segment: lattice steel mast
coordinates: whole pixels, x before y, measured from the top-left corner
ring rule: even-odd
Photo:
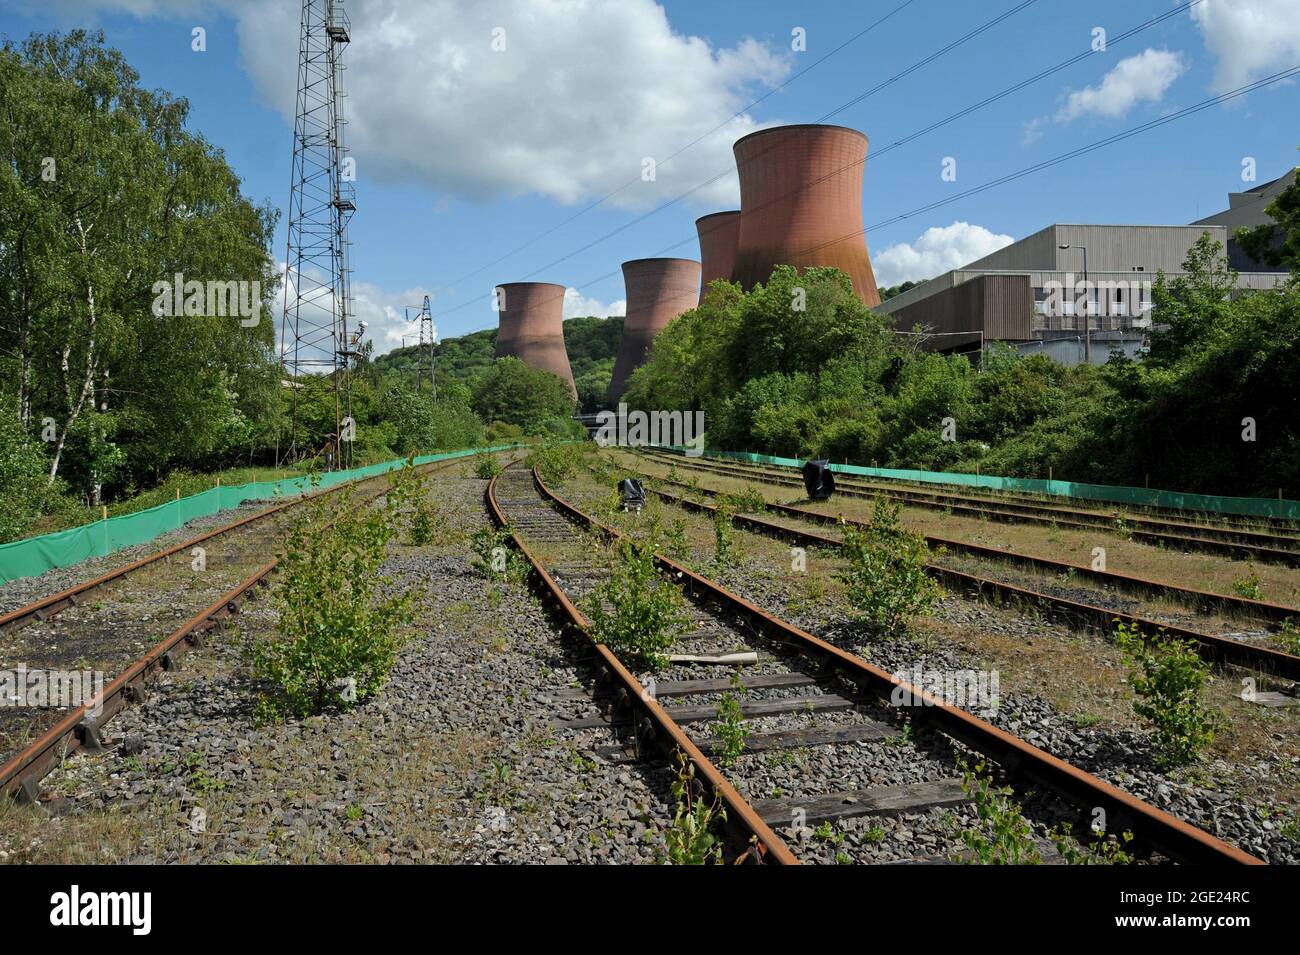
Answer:
[[[424,380],[429,380],[431,387],[432,398],[436,402],[437,398],[435,368],[436,329],[433,323],[430,308],[430,297],[425,294],[420,310],[413,320],[410,314],[411,306],[407,306],[407,321],[419,320],[419,332],[416,352],[414,384],[418,393]]]
[[[348,223],[355,210],[355,177],[345,144],[342,75],[342,54],[350,40],[350,25],[341,0],[303,0],[300,25],[300,47],[291,191],[287,226],[286,285],[281,330],[281,363],[291,402],[289,433],[279,456],[282,461],[298,460],[315,453],[325,453],[331,467],[344,467],[351,463],[350,371],[361,333],[348,334],[351,311]]]

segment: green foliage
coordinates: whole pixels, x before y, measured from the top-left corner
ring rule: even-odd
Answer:
[[[733,523],[736,511],[734,505],[727,501],[720,501],[715,505],[712,515],[715,537],[715,543],[714,564],[719,568],[730,566],[736,561],[733,552],[734,538],[734,528]]]
[[[279,613],[279,636],[256,643],[253,654],[254,673],[276,684],[278,693],[263,698],[263,711],[303,716],[361,701],[378,691],[392,667],[402,641],[400,629],[414,618],[414,594],[396,591],[394,580],[380,571],[394,533],[397,503],[390,499],[382,506],[358,507],[349,488],[332,497],[306,505],[292,526],[280,561],[276,600]]]
[[[1118,837],[1108,837],[1103,834],[1094,834],[1094,838],[1088,843],[1080,843],[1063,827],[1058,827],[1048,834],[1066,865],[1129,865],[1134,863],[1133,856],[1125,848],[1133,840],[1133,833],[1124,830]]]
[[[583,443],[546,441],[532,452],[526,460],[528,466],[537,468],[543,480],[548,484],[558,483],[576,474],[592,447]]]
[[[40,493],[46,486],[48,463],[40,446],[24,430],[12,410],[0,409],[0,542],[24,536],[30,523],[50,508],[49,498],[58,497],[52,490],[49,494]]]
[[[1130,682],[1135,692],[1134,712],[1153,723],[1157,750],[1156,761],[1163,768],[1177,767],[1195,761],[1200,751],[1212,742],[1221,718],[1203,702],[1203,689],[1209,677],[1209,665],[1200,658],[1191,644],[1180,638],[1161,633],[1151,638],[1145,637],[1136,625],[1117,623],[1116,641],[1131,666]]]
[[[1300,180],[1295,180],[1265,208],[1266,214],[1272,219],[1272,223],[1237,231],[1236,238],[1244,251],[1252,258],[1272,266],[1285,266],[1294,272],[1300,263]]]
[[[656,669],[667,664],[667,655],[677,637],[689,630],[689,619],[680,589],[658,573],[654,559],[654,540],[640,542],[628,537],[618,542],[613,572],[592,593],[586,604],[593,639],[609,647],[620,659],[636,667]]]
[[[875,502],[871,524],[863,528],[844,524],[842,553],[847,565],[837,576],[845,584],[847,597],[858,620],[883,633],[894,630],[910,616],[929,612],[940,593],[939,587],[924,571],[930,556],[924,538],[902,527],[899,520],[901,505],[879,496]]]
[[[989,348],[978,371],[965,357],[911,349],[914,339],[890,335],[886,320],[844,293],[843,276],[830,269],[777,269],[768,284],[746,294],[724,282],[657,336],[648,361],[631,376],[627,399],[632,406],[704,411],[711,446],[787,456],[823,457],[868,465],[955,470],[1044,479],[1051,470],[1058,479],[1218,493],[1300,496],[1300,426],[1293,399],[1300,391],[1300,283],[1292,282],[1273,290],[1228,293],[1235,280],[1219,247],[1206,235],[1190,250],[1182,275],[1156,279],[1150,357],[1137,361],[1115,357],[1105,366],[1064,367],[1041,355],[1021,357],[1008,347]],[[1258,440],[1242,441],[1243,416],[1255,418]],[[792,292],[805,290],[807,311],[793,309]],[[944,418],[954,419],[956,441],[940,434]]]
[[[694,766],[679,752],[679,772],[670,789],[677,803],[673,821],[665,833],[669,863],[676,865],[695,865],[722,864],[722,843],[714,830],[727,819],[726,812],[716,798],[706,802],[697,791]]]
[[[1245,599],[1262,600],[1261,579],[1256,571],[1252,567],[1248,573],[1234,580],[1232,586],[1235,593]]]
[[[482,419],[491,422],[499,421],[518,426],[530,434],[539,433],[551,418],[568,418],[573,414],[574,402],[562,380],[550,372],[530,366],[514,357],[499,358],[478,380],[473,389],[472,406]]]
[[[963,764],[963,790],[972,800],[983,829],[965,829],[959,835],[973,857],[961,861],[983,865],[1035,865],[1043,862],[1033,838],[1032,828],[1013,799],[1013,790],[1009,787],[995,787],[984,762],[980,761],[970,770]]]
[[[510,530],[484,526],[470,536],[471,566],[483,577],[495,580],[521,580],[526,576],[529,564],[514,547]]]
[[[1284,652],[1294,655],[1300,655],[1300,629],[1291,618],[1283,622],[1274,638],[1278,645]]]
[[[744,718],[738,696],[743,694],[743,688],[737,676],[733,676],[732,685],[736,691],[723,694],[718,706],[718,712],[714,722],[715,731],[719,742],[715,754],[714,760],[722,769],[731,768],[743,753],[749,733],[749,728]]]
[[[484,451],[474,454],[474,473],[479,479],[490,480],[502,471],[502,467],[495,454]]]

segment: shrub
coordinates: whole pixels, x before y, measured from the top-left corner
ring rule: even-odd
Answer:
[[[526,561],[513,546],[511,535],[508,530],[485,526],[470,536],[471,552],[471,566],[483,577],[499,580],[522,580],[526,575],[529,566]]]
[[[474,466],[475,474],[479,479],[490,480],[501,472],[502,468],[496,457],[490,453],[481,451],[474,454]]]
[[[670,789],[677,802],[674,818],[666,833],[668,860],[673,865],[695,865],[722,864],[722,844],[713,830],[718,824],[726,821],[726,812],[717,799],[707,802],[697,794],[694,765],[679,753],[679,774]]]
[[[378,507],[357,507],[350,489],[331,500],[332,512],[323,500],[310,504],[293,523],[279,565],[280,578],[276,593],[280,636],[254,645],[253,671],[277,684],[278,696],[262,698],[263,715],[290,714],[304,716],[366,699],[379,689],[394,664],[401,641],[401,628],[414,618],[414,594],[395,591],[393,579],[381,573],[387,546],[395,534],[395,505],[391,500]]]
[[[1164,769],[1194,762],[1200,750],[1213,741],[1220,717],[1203,703],[1202,692],[1210,674],[1208,664],[1200,658],[1191,643],[1161,633],[1148,640],[1136,626],[1119,623],[1116,630],[1116,641],[1132,668],[1130,682],[1136,695],[1133,706],[1134,712],[1153,723],[1157,750],[1156,762]]]
[[[715,755],[715,762],[724,769],[732,766],[743,753],[749,732],[738,697],[743,691],[737,675],[733,675],[732,685],[736,692],[725,693],[719,703],[716,721],[716,732],[719,742]]]
[[[1287,619],[1281,626],[1278,633],[1275,637],[1276,642],[1283,651],[1293,655],[1300,655],[1300,630],[1292,619]]]
[[[940,594],[939,586],[925,572],[929,551],[924,538],[901,527],[899,520],[901,505],[877,497],[871,523],[865,529],[845,524],[842,552],[848,566],[836,576],[846,585],[848,599],[858,620],[881,632],[893,630],[909,616],[928,612]]]
[[[557,483],[574,475],[583,462],[589,448],[581,443],[547,441],[531,453],[525,463],[529,466],[537,468],[543,480],[548,484]]]
[[[1240,597],[1251,600],[1262,600],[1261,579],[1256,571],[1252,567],[1247,574],[1234,580],[1232,585],[1235,593]]]
[[[736,512],[733,504],[726,500],[721,500],[716,504],[713,514],[713,521],[715,533],[715,547],[714,562],[717,567],[722,568],[732,565],[734,561],[733,551],[734,535],[733,521]]]
[[[679,635],[687,631],[689,618],[684,609],[685,601],[678,587],[661,576],[655,567],[653,538],[643,543],[626,537],[617,546],[617,559],[611,574],[592,594],[588,601],[588,611],[594,639],[634,666],[656,668],[667,664],[667,653]]]
[[[959,764],[963,772],[963,790],[972,800],[979,819],[987,830],[967,829],[960,833],[961,839],[974,856],[968,862],[986,865],[1007,865],[1040,864],[1042,860],[1032,836],[1032,828],[1012,798],[1013,792],[1010,787],[995,787],[985,765],[981,760],[971,771],[963,764]]]

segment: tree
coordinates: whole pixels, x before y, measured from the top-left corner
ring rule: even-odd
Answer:
[[[1284,266],[1295,272],[1300,263],[1300,178],[1297,178],[1266,207],[1265,211],[1275,222],[1255,227],[1236,230],[1236,239],[1244,251],[1254,259],[1275,267]]]
[[[528,434],[540,434],[551,419],[571,417],[575,404],[565,382],[551,372],[533,367],[514,357],[509,356],[496,360],[488,371],[478,381],[473,391],[472,406],[482,419],[490,423],[499,421],[521,427]]]

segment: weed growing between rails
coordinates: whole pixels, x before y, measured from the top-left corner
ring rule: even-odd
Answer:
[[[667,664],[669,651],[678,637],[688,631],[690,618],[685,609],[685,599],[678,586],[660,576],[655,563],[656,540],[652,537],[639,542],[629,537],[618,542],[611,575],[593,591],[584,608],[592,624],[592,636],[599,643],[603,643],[626,663],[636,667],[656,669]]]
[[[927,574],[925,568],[930,556],[924,538],[902,527],[899,520],[902,505],[877,497],[871,523],[866,529],[844,523],[842,555],[848,566],[837,575],[846,587],[847,597],[857,619],[879,633],[893,631],[910,616],[928,613],[940,595],[940,588]]]
[[[288,716],[305,716],[331,709],[343,709],[376,693],[390,673],[403,640],[401,630],[415,618],[416,598],[412,592],[398,590],[394,579],[380,572],[396,532],[398,500],[390,496],[376,506],[359,507],[350,488],[333,497],[311,502],[291,526],[279,565],[280,578],[275,593],[281,636],[256,643],[252,649],[253,673],[274,683],[276,691],[263,695],[258,704],[259,718],[270,720]]]
[[[428,485],[415,469],[414,458],[410,456],[401,469],[390,472],[388,497],[394,502],[397,515],[405,517],[406,543],[419,547],[440,543],[452,543],[458,535],[451,529],[438,506],[430,497]]]
[[[547,484],[557,484],[574,475],[584,463],[592,451],[591,447],[582,443],[545,441],[526,458],[525,463],[530,468],[535,467]]]
[[[715,723],[716,735],[720,743],[715,758],[717,765],[724,769],[731,768],[743,753],[749,734],[749,728],[744,718],[740,700],[745,694],[743,683],[738,672],[732,674],[731,681],[732,691],[724,694],[718,706],[718,714]]]
[[[1038,865],[1044,862],[1038,839],[1034,838],[1032,827],[1014,800],[1014,792],[1009,786],[995,786],[989,766],[981,759],[971,768],[964,759],[958,759],[957,764],[962,773],[962,789],[973,801],[982,828],[962,829],[960,836],[969,854],[952,861],[985,865]],[[1093,829],[1091,843],[1082,843],[1063,827],[1056,827],[1046,835],[1067,865],[1110,865],[1131,864],[1134,860],[1125,848],[1133,839],[1132,832],[1125,831],[1116,836],[1108,836],[1103,828]]]
[[[1190,643],[1162,632],[1151,638],[1144,636],[1136,625],[1117,623],[1116,641],[1133,671],[1129,679],[1135,693],[1134,712],[1150,721],[1154,728],[1157,764],[1164,770],[1193,763],[1202,749],[1213,741],[1216,730],[1223,722],[1222,715],[1206,706],[1203,699],[1205,685],[1210,678],[1209,664],[1202,660]]]
[[[703,788],[695,777],[695,767],[679,752],[677,756],[680,771],[670,789],[678,805],[673,820],[665,833],[668,853],[667,861],[675,865],[697,865],[722,864],[722,843],[715,830],[727,821],[726,811],[716,797],[711,801],[704,800]]]
[[[502,471],[502,467],[494,455],[488,452],[477,452],[474,456],[474,472],[476,477],[486,480],[490,480]]]
[[[513,546],[510,527],[500,529],[484,526],[470,536],[471,565],[477,573],[490,580],[521,582],[528,576],[529,564]]]

